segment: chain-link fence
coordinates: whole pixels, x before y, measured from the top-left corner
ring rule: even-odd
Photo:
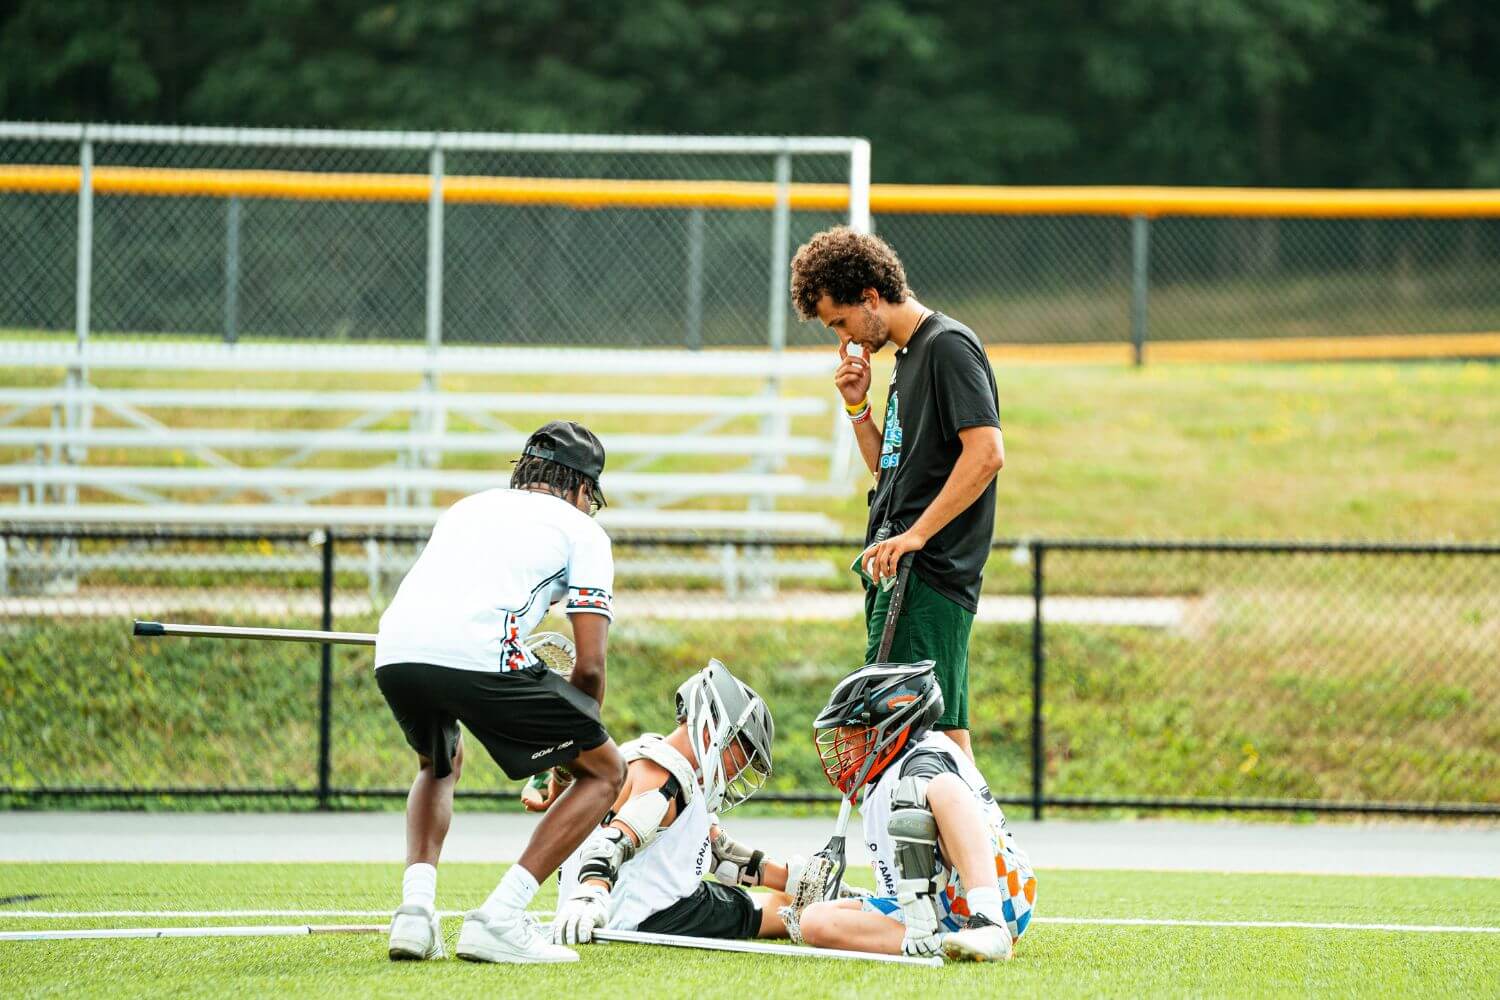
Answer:
[[[0,124],[0,234],[6,238],[7,265],[0,274],[0,330],[106,336],[531,345],[686,346],[783,345],[790,312],[784,277],[788,249],[822,227],[868,217],[863,198],[849,214],[851,175],[868,163],[868,144],[850,139],[640,137],[317,132]],[[835,185],[839,193],[792,203],[793,185]]]
[[[1029,541],[995,543],[970,649],[971,725],[979,762],[999,799],[1032,808],[1253,809],[1500,815],[1500,546],[1373,546]],[[422,543],[421,535],[256,532],[153,532],[5,527],[0,630],[0,805],[231,805],[254,801],[327,807],[403,797],[412,762],[372,679],[369,649],[225,639],[131,638],[130,619],[367,631]],[[712,655],[765,695],[777,718],[776,773],[763,801],[824,801],[830,796],[811,742],[810,722],[834,682],[863,658],[862,596],[848,567],[857,539],[620,538],[606,723],[618,739],[671,727],[674,688]],[[463,795],[511,800],[517,788],[484,761],[465,770]]]
[[[826,332],[791,320],[785,265],[790,251],[818,229],[875,215],[875,226],[901,253],[919,297],[970,324],[988,343],[1134,343],[1161,341],[1480,333],[1500,331],[1500,204],[1483,193],[1445,200],[1415,191],[1373,207],[1357,192],[1234,192],[1166,199],[1159,192],[1037,189],[1029,199],[1006,189],[868,186],[868,146],[857,140],[441,135],[0,124],[0,233],[8,252],[0,277],[0,330],[238,339],[672,347],[826,345]]]
[[[1032,344],[1330,337],[1471,333],[1500,331],[1500,219],[1489,217],[1448,218],[1130,217],[1125,215],[883,214],[881,188],[872,191],[877,231],[901,253],[917,296],[968,323],[986,342]]]

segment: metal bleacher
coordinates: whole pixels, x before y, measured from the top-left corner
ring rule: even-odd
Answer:
[[[81,347],[61,341],[0,342],[0,366],[37,383],[52,373],[56,384],[0,390],[0,494],[0,521],[23,523],[198,524],[387,529],[428,526],[455,497],[502,484],[537,415],[630,422],[650,418],[671,431],[603,433],[611,462],[602,484],[612,503],[599,517],[611,532],[708,532],[745,539],[832,533],[837,528],[823,513],[777,508],[780,502],[848,493],[853,444],[845,424],[826,397],[785,395],[786,379],[828,374],[828,357],[791,353],[650,351],[94,341]],[[780,576],[807,576],[819,567],[757,560],[730,546],[714,560],[635,568],[719,577],[733,591],[751,577],[763,588]],[[126,371],[259,373],[254,389],[100,387],[90,381],[97,372]],[[317,391],[263,387],[283,373],[338,372],[352,377],[405,373],[423,376],[417,389]],[[527,389],[538,379],[557,376],[621,382],[646,376],[684,392],[538,392]],[[515,392],[466,392],[441,389],[444,374],[514,376]],[[716,464],[711,472],[648,471],[663,456],[697,456]],[[729,373],[755,391],[738,394],[691,392],[696,382]],[[445,467],[446,455],[493,455],[481,468]],[[253,426],[235,416],[252,412],[281,415],[271,426]],[[405,570],[376,555],[371,580]],[[301,429],[312,413],[333,427]],[[783,468],[794,457],[801,474]]]

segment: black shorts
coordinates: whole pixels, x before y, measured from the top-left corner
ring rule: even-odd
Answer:
[[[702,881],[692,894],[679,900],[665,909],[653,914],[640,923],[638,930],[657,933],[725,939],[744,939],[758,937],[761,917],[749,893],[744,888],[727,886],[714,881]]]
[[[511,779],[519,780],[575,759],[580,752],[602,746],[609,738],[599,719],[599,704],[557,674],[540,665],[516,671],[490,673],[417,663],[380,665],[376,671],[377,684],[413,750],[432,761],[437,778],[450,776],[459,736],[458,722],[467,727]]]

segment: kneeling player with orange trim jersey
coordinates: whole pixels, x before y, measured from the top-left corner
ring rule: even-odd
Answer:
[[[790,932],[815,946],[909,955],[942,955],[953,960],[1002,961],[1012,956],[1013,942],[1029,925],[1037,886],[1028,858],[1008,830],[1001,810],[971,759],[946,735],[930,728],[944,710],[932,660],[913,664],[870,664],[842,679],[813,725],[825,771],[831,783],[854,801],[868,788],[860,808],[877,884],[876,896],[814,903],[800,912],[785,911]]]
[[[665,736],[647,734],[620,747],[628,766],[626,783],[602,825],[565,861],[559,876],[559,903],[552,931],[556,943],[588,944],[600,928],[731,939],[788,936],[777,909],[792,899],[783,892],[789,879],[796,881],[802,865],[796,858],[783,865],[730,839],[717,817],[750,797],[770,775],[774,723],[764,700],[714,659],[679,688],[676,701],[678,728]],[[747,886],[761,886],[774,891],[751,896]]]

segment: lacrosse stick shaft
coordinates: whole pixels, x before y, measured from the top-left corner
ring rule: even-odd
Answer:
[[[273,641],[286,641],[319,644],[338,644],[368,646],[375,646],[376,636],[370,633],[249,627],[178,624],[136,620],[133,625],[133,635],[139,637],[160,637],[164,636],[247,639]]]
[[[877,654],[876,662],[886,662],[889,656],[903,604],[914,553],[905,553],[898,562],[897,574],[892,589]]]
[[[838,898],[842,885],[842,878],[847,868],[845,848],[847,830],[852,810],[852,799],[846,796],[841,802],[835,833],[822,853],[829,859],[833,867],[826,891],[828,900]],[[892,589],[877,655],[876,662],[885,662],[889,656],[897,624],[903,605],[913,554],[908,552],[898,562],[897,574]]]
[[[943,963],[940,957],[925,958],[871,953],[837,949],[824,949],[751,941],[718,939],[653,933],[649,932],[599,929],[592,933],[597,941],[653,945],[754,954],[773,955],[802,958],[868,961],[929,967],[940,967]]]
[[[840,809],[834,834],[824,851],[833,865],[826,892],[826,898],[831,900],[839,897],[842,884],[842,878],[847,869],[846,848],[847,829],[852,815],[852,800],[845,796],[841,801]]]

